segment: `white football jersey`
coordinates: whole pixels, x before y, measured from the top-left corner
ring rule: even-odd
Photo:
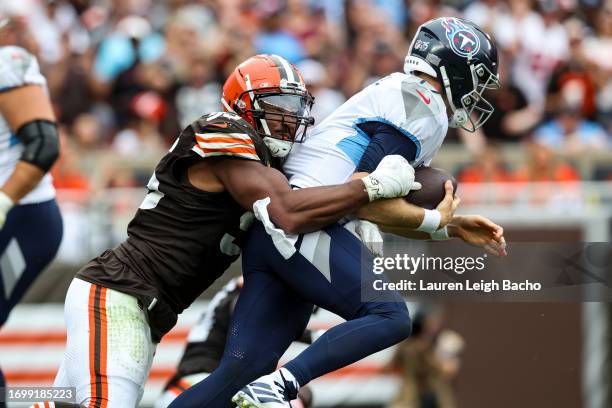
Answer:
[[[46,80],[42,75],[35,57],[23,49],[15,46],[0,47],[0,92],[31,84],[41,86],[48,93]],[[22,154],[24,147],[8,125],[0,112],[0,187],[9,178]],[[50,200],[55,197],[55,192],[50,174],[47,173],[37,187],[20,200],[20,204],[36,203]]]
[[[294,145],[284,166],[284,171],[292,186],[305,187],[339,184],[346,182],[355,170],[371,138],[357,126],[366,122],[382,122],[394,127],[416,144],[416,157],[411,163],[415,168],[421,164],[428,165],[442,144],[448,129],[448,118],[444,102],[440,94],[425,81],[413,75],[401,73],[394,73],[372,84],[356,94],[337,109],[309,133],[303,143]]]

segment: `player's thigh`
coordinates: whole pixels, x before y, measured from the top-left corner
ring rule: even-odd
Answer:
[[[63,359],[60,365],[60,367],[58,371],[54,380],[53,385],[55,387],[69,387],[72,385],[71,384],[67,375],[66,370],[66,366],[65,359]]]
[[[141,397],[144,385],[151,367],[155,346],[151,341],[150,332],[145,316],[134,297],[75,278],[71,284],[66,297],[65,312],[67,335],[67,343],[62,369],[57,378],[58,385],[67,383],[76,388],[77,402],[95,407],[102,401],[108,401],[109,406],[123,403],[125,407],[134,406]],[[134,401],[134,405],[129,405],[127,401]]]
[[[141,384],[138,384],[124,377],[109,377],[109,382],[108,386],[110,395],[107,401],[103,404],[99,398],[98,400],[90,395],[80,402],[82,406],[90,408],[98,408],[102,407],[109,408],[134,408],[138,407],[139,402],[142,397],[143,389]]]
[[[247,355],[251,359],[259,359],[263,363],[275,364],[292,342],[301,336],[307,325],[313,308],[312,304],[303,300],[299,295],[274,274],[261,269],[261,263],[250,264],[249,257],[243,257],[244,286],[237,301],[232,317],[228,333],[228,338],[226,343],[225,356]]]
[[[373,256],[352,233],[337,224],[323,230],[303,235],[298,244],[298,252],[287,260],[283,259],[274,246],[273,242],[259,222],[253,227],[242,256],[252,257],[255,264],[265,265],[306,301],[322,307],[335,313],[347,320],[364,315],[376,304],[382,302],[401,302],[399,295],[387,293],[371,297],[372,291],[366,290],[375,278],[370,272]]]

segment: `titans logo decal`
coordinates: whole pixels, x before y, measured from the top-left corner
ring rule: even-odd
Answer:
[[[458,19],[454,18],[446,18],[441,22],[446,31],[446,36],[450,43],[451,49],[458,55],[465,57],[476,54],[480,48],[480,41],[477,35],[472,28],[466,25]]]

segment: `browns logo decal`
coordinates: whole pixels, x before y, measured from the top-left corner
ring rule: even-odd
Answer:
[[[468,57],[477,53],[480,49],[480,40],[472,27],[468,26],[458,19],[454,18],[443,18],[442,25],[445,29],[447,38],[448,38],[452,51],[463,57]]]

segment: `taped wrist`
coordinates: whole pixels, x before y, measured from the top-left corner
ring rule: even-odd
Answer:
[[[383,197],[382,185],[378,179],[371,174],[361,179],[364,184],[369,197],[369,201],[371,202],[375,200]]]
[[[59,156],[59,141],[57,127],[53,121],[36,119],[23,125],[17,130],[16,135],[24,145],[24,150],[20,160],[27,162],[36,166],[47,173]]]

